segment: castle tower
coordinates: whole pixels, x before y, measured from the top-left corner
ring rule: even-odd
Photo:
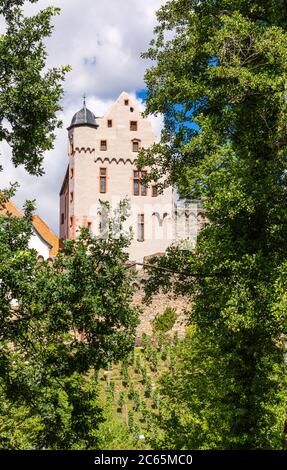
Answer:
[[[131,205],[131,213],[125,228],[132,227],[134,236],[129,251],[131,260],[141,262],[144,257],[157,253],[163,253],[173,240],[173,230],[172,213],[173,209],[172,188],[166,189],[162,195],[155,184],[145,185],[142,179],[148,168],[143,168],[140,172],[137,166],[139,149],[150,147],[156,140],[149,120],[143,117],[136,103],[129,94],[123,92],[103,117],[96,117],[86,106],[85,99],[82,109],[74,115],[68,131],[68,166],[60,194],[60,239],[77,238],[80,227],[88,227],[93,235],[99,235],[101,221],[99,211],[99,200],[109,201],[112,207],[116,206],[119,201],[128,198]]]

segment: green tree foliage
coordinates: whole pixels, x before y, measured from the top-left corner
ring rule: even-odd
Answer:
[[[0,448],[5,449],[88,449],[100,446],[98,428],[106,417],[99,406],[97,376],[98,369],[125,357],[132,347],[137,319],[136,311],[131,306],[133,273],[126,269],[128,236],[119,232],[125,217],[126,202],[122,202],[113,221],[109,216],[109,206],[105,204],[105,232],[102,239],[94,239],[84,230],[77,241],[67,242],[53,264],[37,262],[36,253],[28,248],[28,242],[32,233],[31,216],[34,207],[28,202],[24,217],[18,218],[8,215],[0,217],[0,316],[2,325],[0,335]],[[47,70],[45,40],[52,32],[51,18],[59,13],[59,9],[50,7],[33,16],[25,17],[22,10],[25,0],[0,0],[0,13],[5,32],[0,36],[0,140],[8,143],[12,150],[12,159],[15,166],[22,164],[29,173],[38,176],[43,173],[42,163],[44,152],[52,148],[56,129],[62,124],[55,115],[60,109],[59,100],[62,95],[62,81],[69,67]],[[13,194],[15,187],[0,192],[0,210]]]
[[[59,9],[50,7],[41,11],[34,16],[25,17],[22,11],[24,0],[0,0],[0,14],[5,25],[5,33],[0,36],[0,114],[1,118],[0,131],[0,140],[4,140],[11,146],[13,162],[16,166],[23,164],[30,174],[42,174],[43,153],[52,148],[55,135],[53,131],[62,124],[56,117],[56,112],[60,110],[59,101],[63,92],[61,83],[69,67],[46,69],[46,63],[47,53],[45,48],[44,39],[51,35],[52,29],[51,21],[54,15],[59,14]],[[36,3],[38,0],[31,0],[30,3]]]
[[[103,418],[98,402],[96,372],[111,361],[117,361],[126,357],[133,346],[137,321],[137,311],[131,304],[133,295],[132,282],[134,274],[125,264],[128,256],[125,250],[130,240],[124,234],[115,239],[112,233],[106,239],[92,238],[85,229],[77,240],[68,241],[53,263],[37,262],[35,251],[27,249],[31,229],[29,211],[24,218],[0,217],[0,295],[0,317],[2,326],[0,334],[0,392],[3,403],[0,422],[0,448],[88,449],[97,447],[98,439],[97,429]],[[18,432],[18,419],[23,433]]]
[[[196,327],[191,346],[185,342],[179,355],[175,357],[170,379],[172,386],[166,388],[169,426],[165,426],[164,445],[176,448],[282,448],[286,405],[286,367],[284,361],[284,348],[287,323],[283,282],[278,280],[282,264],[286,259],[287,225],[286,187],[287,153],[287,114],[286,91],[287,63],[287,4],[281,0],[269,1],[215,0],[170,0],[159,11],[155,38],[145,56],[155,62],[146,74],[148,92],[147,113],[164,113],[165,124],[160,143],[144,153],[144,162],[152,166],[151,178],[166,177],[165,184],[176,184],[181,196],[201,199],[210,223],[201,233],[194,253],[171,248],[167,257],[153,261],[161,270],[154,269],[147,285],[147,295],[162,287],[167,290],[175,283],[176,291],[190,295],[194,304],[189,319]],[[175,403],[180,398],[180,407]]]
[[[97,432],[98,438],[98,448],[102,450],[128,450],[135,449],[134,443],[135,439],[134,438],[129,431],[129,429],[126,423],[116,418],[113,413],[113,409],[109,407],[104,410],[104,421],[101,423]]]
[[[22,12],[23,0],[0,0],[1,23],[3,32],[0,36],[0,112],[1,119],[0,130],[0,140],[9,144],[12,150],[12,159],[15,166],[23,164],[29,173],[37,175],[42,173],[43,153],[53,147],[54,130],[62,124],[56,117],[56,112],[60,110],[59,101],[63,91],[61,85],[68,67],[48,70],[46,66],[46,52],[43,40],[52,33],[51,21],[53,16],[59,13],[58,9],[48,8],[31,17],[25,17]],[[45,392],[38,388],[41,367],[39,362],[32,366],[29,362],[29,351],[20,351],[25,341],[30,341],[25,331],[24,324],[29,315],[29,307],[22,305],[23,318],[17,318],[17,306],[28,297],[32,301],[32,287],[37,266],[35,253],[27,248],[32,232],[31,217],[34,205],[27,202],[24,218],[9,217],[0,217],[0,315],[3,322],[0,346],[0,367],[1,371],[0,390],[1,409],[0,414],[0,448],[32,448],[37,441],[40,448],[43,444],[43,428],[48,425],[52,413],[44,399]],[[75,375],[61,385],[61,390],[53,383],[54,391],[53,400],[59,402],[58,417],[54,416],[54,422],[59,419],[59,428],[55,434],[61,441],[65,440],[63,428],[60,424],[63,409],[66,405],[64,389],[76,383],[78,390],[82,390],[84,406],[86,398],[84,379]],[[35,409],[42,407],[41,414],[45,415],[46,425],[37,413],[32,411],[20,397],[26,395],[28,389],[27,400],[34,400],[38,392],[42,397],[42,402],[35,403]],[[0,192],[0,212],[4,207],[7,201],[14,193],[17,185],[13,184],[11,188]],[[77,426],[75,421],[67,427]],[[92,399],[90,413],[93,411]]]

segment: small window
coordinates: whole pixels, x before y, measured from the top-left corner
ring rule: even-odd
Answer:
[[[143,242],[144,240],[144,214],[139,214],[138,217],[138,240],[139,242]]]
[[[72,191],[70,194],[70,202],[72,203],[74,199],[74,195]]]
[[[134,112],[134,108],[132,107],[130,107],[130,112]]]
[[[124,101],[125,106],[128,106],[129,105],[129,101],[130,100],[126,99]]]
[[[110,119],[108,119],[107,122],[107,126],[108,128],[112,128],[113,126],[112,120]]]
[[[61,213],[61,223],[63,226],[64,222],[64,213]]]
[[[157,197],[158,195],[158,189],[157,185],[153,185],[152,188],[152,197]]]
[[[139,196],[140,192],[140,184],[139,175],[139,171],[134,171],[133,174],[133,193],[135,196]]]
[[[145,181],[146,175],[146,171],[141,171],[141,194],[142,196],[146,196],[147,194],[147,186]]]
[[[74,175],[74,171],[73,168],[71,168],[70,173],[70,178],[72,179]]]
[[[137,131],[138,129],[138,125],[137,121],[130,121],[130,130],[133,131]]]
[[[133,152],[139,152],[140,148],[140,141],[135,140],[135,141],[132,142],[132,148]]]
[[[146,171],[142,171],[134,170],[133,175],[133,195],[136,196],[146,196],[147,194],[147,185],[145,181],[141,181],[146,177]]]
[[[92,222],[88,222],[88,228],[87,226],[90,235],[92,235]]]
[[[100,168],[100,177],[99,175],[100,181],[100,192],[101,194],[105,194],[107,191],[107,169],[105,168]]]
[[[70,217],[70,227],[73,227],[73,217]]]
[[[107,141],[105,140],[101,140],[100,143],[100,150],[102,151],[106,151],[107,149]]]

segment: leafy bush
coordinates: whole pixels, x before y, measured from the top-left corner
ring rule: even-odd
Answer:
[[[152,390],[152,385],[150,377],[147,377],[147,379],[145,391],[145,397],[149,398],[151,396]]]
[[[147,370],[145,366],[144,365],[141,369],[142,377],[142,383],[144,386],[147,382],[148,381]]]
[[[158,357],[157,352],[154,348],[152,352],[151,351],[150,361],[151,365],[151,369],[153,372],[157,371],[158,365]]]
[[[131,401],[134,397],[135,393],[134,384],[132,383],[129,388],[128,397]]]
[[[143,348],[145,349],[145,348],[147,344],[149,339],[146,333],[142,333],[141,340]]]
[[[167,307],[162,314],[158,314],[154,319],[152,323],[153,331],[156,333],[166,333],[172,329],[176,321],[177,317],[176,310],[175,308]]]
[[[141,363],[141,359],[139,355],[136,355],[135,360],[135,371],[137,374],[141,373],[142,367]]]
[[[166,347],[165,347],[162,349],[161,356],[162,361],[166,361],[167,360],[168,352]]]
[[[121,391],[119,396],[118,403],[118,411],[122,412],[122,409],[125,403],[125,392],[123,391]]]
[[[159,394],[155,391],[152,395],[152,408],[154,409],[158,409],[159,401]]]
[[[132,410],[131,409],[128,413],[128,426],[131,432],[133,432],[134,426],[134,414]]]
[[[115,391],[115,382],[113,381],[111,381],[107,389],[108,393],[108,398],[112,400],[114,399]]]
[[[176,346],[180,343],[179,342],[178,332],[175,332],[173,338],[173,345]]]
[[[128,365],[124,362],[122,365],[121,371],[120,372],[123,380],[122,381],[124,387],[128,387],[129,379],[129,374]]]
[[[134,439],[131,438],[129,430],[127,425],[121,418],[114,415],[112,407],[106,407],[104,411],[104,416],[105,420],[99,427],[97,434],[99,442],[97,447],[102,450],[131,450],[135,448],[133,443]]]
[[[128,364],[130,365],[133,365],[135,362],[135,350],[133,349],[130,353],[127,360],[128,360]]]
[[[135,391],[133,398],[134,400],[134,404],[133,408],[137,411],[140,407],[141,403],[141,400],[140,395],[138,391]]]
[[[142,422],[146,421],[147,417],[148,417],[149,413],[146,402],[144,400],[141,404],[140,410],[141,412],[141,417],[140,421]]]
[[[171,371],[174,369],[175,363],[174,355],[172,354],[170,354],[170,362],[169,367]]]

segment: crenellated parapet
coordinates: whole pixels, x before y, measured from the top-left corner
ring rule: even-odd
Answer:
[[[102,158],[97,156],[94,158],[94,162],[96,163],[100,163],[104,165],[105,163],[109,164],[116,163],[116,164],[120,164],[120,163],[125,165],[128,164],[137,166],[138,159],[127,158],[119,157],[106,157]]]
[[[96,150],[95,148],[91,147],[77,147],[77,145],[74,149],[74,153],[83,153],[87,154],[85,153],[91,154],[95,152]]]

